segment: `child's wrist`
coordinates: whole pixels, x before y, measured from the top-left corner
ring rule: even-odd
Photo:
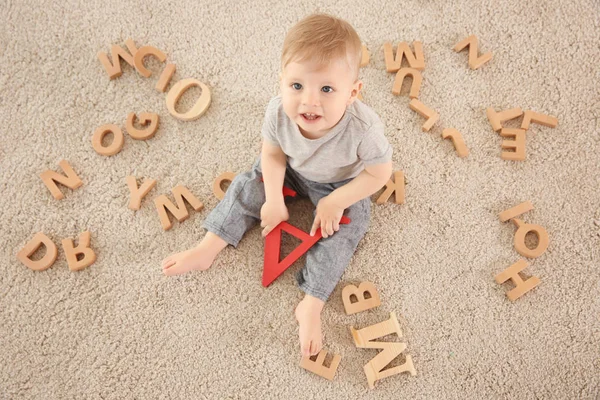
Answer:
[[[330,203],[331,204],[339,208],[345,209],[348,206],[345,206],[343,197],[338,191],[338,189],[336,189],[327,196]]]
[[[265,194],[266,199],[265,202],[270,202],[268,203],[277,202],[284,202],[284,197],[282,192],[278,192],[280,193],[273,193]]]

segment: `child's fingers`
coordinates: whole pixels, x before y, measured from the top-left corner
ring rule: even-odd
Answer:
[[[333,224],[333,229],[335,232],[339,231],[340,228],[339,223],[339,222],[334,221]]]
[[[278,224],[273,222],[275,222],[276,221],[272,218],[267,218],[265,219],[261,219],[261,224],[260,222],[261,227],[274,226]]]
[[[273,227],[272,227],[268,225],[267,226],[266,225],[262,231],[262,236],[265,237],[273,230]]]
[[[317,216],[313,222],[310,233],[310,236],[314,236],[314,235],[316,231],[321,225],[321,221],[319,217]]]
[[[321,224],[321,230],[322,236],[323,238],[327,238],[329,235],[328,225],[326,221],[322,221]]]
[[[333,221],[327,221],[326,226],[327,231],[328,235],[329,236],[333,235],[334,232],[333,227]]]

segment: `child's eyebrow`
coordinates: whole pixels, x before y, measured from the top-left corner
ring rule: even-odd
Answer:
[[[326,81],[321,83],[322,86],[329,86],[333,87],[337,86],[334,82],[330,81]],[[295,77],[286,78],[290,81],[293,82],[303,81],[301,80],[303,79]]]

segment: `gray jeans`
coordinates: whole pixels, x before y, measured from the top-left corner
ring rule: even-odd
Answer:
[[[371,204],[368,197],[347,208],[344,213],[351,220],[350,224],[340,225],[340,229],[331,236],[320,240],[308,250],[304,267],[297,275],[298,286],[307,294],[326,301],[339,281],[359,242],[365,234],[369,225]],[[250,171],[237,175],[231,183],[222,201],[212,210],[203,223],[204,228],[220,237],[235,248],[246,231],[260,222],[260,210],[265,201],[265,193],[259,157]],[[317,183],[304,178],[287,165],[284,185],[297,193],[297,197],[308,197],[315,207],[319,200],[350,181],[351,179],[334,183]]]

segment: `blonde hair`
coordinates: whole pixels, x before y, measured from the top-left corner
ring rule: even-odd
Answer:
[[[325,14],[313,14],[301,20],[289,30],[284,40],[281,59],[281,66],[282,70],[292,61],[300,62],[309,60],[325,66],[333,60],[342,58],[348,62],[350,68],[355,69],[355,78],[358,77],[362,53],[362,42],[354,29],[347,21]]]

